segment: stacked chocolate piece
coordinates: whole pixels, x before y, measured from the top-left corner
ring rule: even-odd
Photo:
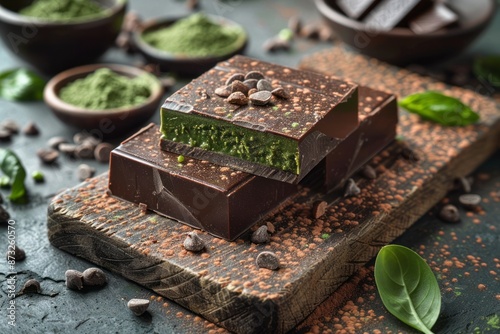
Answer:
[[[394,139],[397,121],[397,103],[393,95],[363,87],[327,76],[284,67],[241,56],[235,56],[197,78],[167,99],[161,109],[161,126],[150,125],[122,143],[111,155],[109,188],[113,195],[228,240],[236,238],[295,193],[306,176],[314,175],[316,179],[320,178],[321,191],[328,192],[342,185],[344,181]]]
[[[347,16],[353,19],[364,23],[375,31],[387,31],[397,27],[403,27],[408,28],[416,34],[424,34],[434,32],[458,22],[458,15],[453,9],[452,1],[442,0],[336,0],[336,4],[341,11]]]

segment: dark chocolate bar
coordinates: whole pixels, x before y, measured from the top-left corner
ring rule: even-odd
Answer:
[[[373,8],[363,21],[369,28],[375,31],[387,31],[392,29],[402,22],[406,18],[410,15],[413,14],[426,7],[430,4],[430,0],[383,0]]]
[[[235,239],[253,225],[270,210],[274,208],[296,191],[297,186],[290,184],[254,176],[237,170],[190,158],[179,159],[179,155],[161,150],[159,146],[160,132],[157,126],[151,124],[122,143],[119,147],[112,151],[110,164],[109,189],[113,195],[137,204],[141,203],[150,210],[175,219],[196,228],[202,229],[216,236],[231,240]]]
[[[355,129],[358,123],[357,112],[357,102],[358,98],[356,85],[319,74],[292,69],[240,56],[236,56],[227,61],[220,63],[214,68],[184,87],[167,99],[161,110],[162,123],[161,127],[162,135],[161,146],[165,150],[230,167],[263,177],[296,184],[308,173],[349,134]],[[282,86],[289,98],[274,95],[268,105],[247,104],[243,105],[232,104],[216,94],[215,90],[224,85],[227,79],[238,73],[245,75],[253,71],[260,71],[275,89]]]
[[[339,8],[348,16],[353,19],[358,20],[362,18],[370,9],[374,7],[379,0],[337,0],[336,2]]]
[[[398,108],[395,96],[384,92],[359,86],[359,113],[360,123],[358,128],[332,151],[311,173],[312,179],[307,182],[315,182],[318,186],[318,178],[320,185],[324,191],[329,192],[333,191],[345,182],[348,178],[362,167],[385,147],[394,140],[396,133],[396,128],[398,121]]]
[[[424,34],[434,32],[438,30],[448,26],[458,21],[458,15],[450,9],[444,4],[434,4],[430,9],[419,14],[409,20],[408,24],[410,28],[414,33],[419,34]]]

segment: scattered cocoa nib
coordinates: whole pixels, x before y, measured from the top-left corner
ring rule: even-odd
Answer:
[[[476,194],[464,194],[459,197],[459,201],[461,205],[465,208],[469,210],[474,210],[478,209],[481,203],[482,199],[480,195]]]
[[[76,270],[70,270],[72,269],[65,271],[65,284],[67,288],[72,290],[76,290],[78,291],[83,289],[83,274],[80,272]]]
[[[256,89],[257,87],[258,91],[267,91],[271,92],[273,89],[272,83],[265,79],[260,79],[257,83]]]
[[[80,164],[77,168],[77,176],[80,181],[83,181],[94,176],[95,172],[95,169],[86,164]]]
[[[257,230],[252,233],[251,240],[253,243],[260,244],[268,243],[270,240],[270,236],[268,232],[268,228],[267,225],[261,225]]]
[[[248,97],[249,96],[257,92],[258,92],[257,88],[251,88],[248,93]]]
[[[368,179],[375,179],[377,176],[376,170],[372,167],[369,165],[365,165],[361,171],[363,176]]]
[[[23,129],[23,133],[28,136],[35,136],[39,134],[40,132],[40,131],[37,125],[33,122],[29,122]]]
[[[235,92],[234,92],[227,98],[227,102],[237,105],[244,105],[248,104],[249,99],[247,97],[244,93],[237,91]]]
[[[267,91],[259,91],[255,93],[254,93],[249,96],[250,102],[255,105],[259,105],[262,106],[267,104],[271,100],[272,94],[271,92]]]
[[[95,148],[93,154],[95,159],[100,162],[107,162],[110,160],[110,156],[111,152],[114,148],[114,146],[108,143],[99,143]]]
[[[82,280],[83,286],[103,286],[107,284],[107,278],[105,274],[101,269],[97,268],[87,268],[82,274]]]
[[[316,40],[319,39],[320,35],[320,24],[319,24],[315,22],[313,23],[309,23],[303,26],[300,30],[300,31],[299,35],[304,38]]]
[[[136,316],[140,316],[146,312],[151,302],[147,299],[132,299],[128,301],[127,306]]]
[[[263,268],[272,270],[276,270],[280,268],[280,263],[279,259],[275,253],[267,251],[264,251],[259,254],[256,259],[256,264],[259,268]]]
[[[226,98],[231,94],[231,87],[226,85],[227,86],[222,86],[215,89],[215,94],[221,97]]]
[[[289,99],[290,97],[290,96],[286,90],[282,87],[281,86],[272,90],[271,93],[276,96],[285,99]]]
[[[244,84],[249,88],[247,89],[252,89],[257,87],[258,80],[256,79],[247,79],[242,83]]]
[[[37,155],[43,163],[47,164],[51,164],[55,162],[59,156],[59,155],[58,151],[49,148],[47,149],[42,148],[37,151]]]
[[[238,81],[242,82],[246,79],[245,78],[244,74],[240,73],[236,73],[234,74],[233,74],[226,80],[225,85],[227,86],[231,85],[234,81]]]
[[[8,119],[3,121],[0,124],[0,128],[1,128],[11,133],[12,134],[18,134],[19,132],[19,125],[13,120]]]
[[[247,92],[248,94],[249,87],[239,80],[236,80],[231,83],[231,91],[232,93],[239,92],[243,93],[246,97]]]
[[[12,254],[12,250],[9,248],[6,253],[6,258],[8,261],[13,259],[16,261],[22,261],[26,258],[26,254],[24,250],[15,245],[14,250],[14,254]]]
[[[35,279],[28,279],[30,280],[26,281],[20,291],[20,294],[24,294],[33,293],[39,294],[41,291],[41,287],[39,282]]]
[[[275,232],[275,227],[271,222],[267,222],[266,225],[268,229],[269,233],[271,233],[271,234]]]
[[[454,223],[459,221],[460,217],[459,212],[456,206],[449,204],[442,207],[439,213],[439,217],[444,221],[446,222],[450,222]]]
[[[0,141],[5,142],[6,142],[10,141],[12,136],[11,132],[5,129],[1,128],[0,129]]]
[[[82,144],[77,146],[74,153],[77,158],[84,159],[90,159],[94,158],[94,147],[90,145],[88,145],[84,143],[85,144]]]
[[[57,136],[58,137],[53,137],[48,140],[47,143],[47,144],[50,148],[58,150],[60,145],[60,144],[67,143],[69,142],[63,137]]]
[[[472,185],[474,180],[472,176],[468,176],[470,177],[461,177],[455,180],[454,188],[463,190],[466,193],[470,193],[472,189]]]
[[[264,74],[259,71],[250,71],[245,75],[244,80],[247,80],[254,79],[258,81],[258,80],[263,79],[265,78]]]
[[[326,211],[328,205],[326,201],[317,201],[313,203],[313,207],[312,212],[314,218],[317,219],[324,215]]]

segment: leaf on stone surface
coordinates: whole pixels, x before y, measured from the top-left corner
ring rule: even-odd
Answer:
[[[29,70],[21,68],[5,71],[0,73],[0,97],[5,99],[17,101],[26,101],[41,100],[43,97],[43,92],[45,85],[45,81],[35,73]]]
[[[384,305],[389,312],[405,323],[412,327],[425,333],[429,334],[439,315],[441,306],[441,296],[439,287],[436,279],[431,269],[425,261],[416,253],[410,249],[399,245],[387,245],[380,250],[377,256],[375,264],[375,279],[377,288]]]

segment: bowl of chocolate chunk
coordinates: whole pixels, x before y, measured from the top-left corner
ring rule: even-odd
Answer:
[[[73,127],[90,130],[96,130],[105,137],[117,136],[141,125],[153,116],[158,109],[163,93],[163,89],[158,79],[153,75],[139,68],[115,64],[93,64],[73,68],[60,73],[49,81],[44,90],[44,100],[56,116],[65,123]]]
[[[151,63],[158,64],[161,70],[174,72],[183,75],[196,76],[210,69],[217,63],[238,54],[243,53],[248,41],[248,36],[244,28],[237,23],[226,18],[202,13],[196,13],[185,17],[177,18],[166,18],[151,20],[142,24],[132,35],[134,47]]]
[[[494,0],[480,0],[476,1],[458,0],[437,1],[432,0],[315,0],[315,4],[324,19],[344,43],[364,54],[398,65],[406,65],[410,63],[428,63],[443,60],[457,55],[471,44],[485,29],[493,18],[496,5]]]

